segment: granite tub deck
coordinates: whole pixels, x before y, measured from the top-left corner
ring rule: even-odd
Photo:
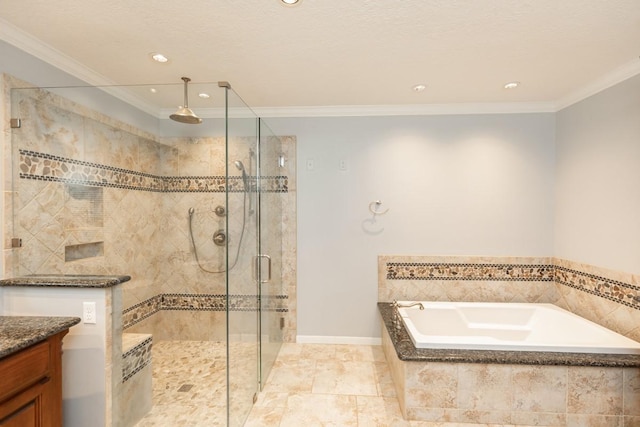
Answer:
[[[81,318],[73,317],[47,317],[25,316],[0,316],[0,359],[19,351],[46,339],[79,323]]]
[[[382,320],[382,345],[391,373],[402,413],[406,420],[441,422],[570,426],[599,425],[640,425],[640,355],[468,350],[430,349],[416,349],[403,325],[396,329],[393,322],[393,309],[388,302],[379,302],[378,307]]]

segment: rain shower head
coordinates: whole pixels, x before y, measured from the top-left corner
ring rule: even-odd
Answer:
[[[181,77],[184,82],[184,106],[180,107],[175,113],[170,115],[170,119],[181,123],[190,124],[198,124],[202,123],[202,119],[195,114],[188,106],[188,91],[187,87],[190,80],[190,78],[186,77]]]

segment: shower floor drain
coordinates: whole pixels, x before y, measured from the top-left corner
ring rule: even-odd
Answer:
[[[191,387],[192,389],[194,385],[190,384],[184,384],[176,391],[181,392],[187,392],[191,390]]]

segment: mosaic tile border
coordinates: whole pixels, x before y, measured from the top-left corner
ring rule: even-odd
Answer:
[[[152,349],[152,337],[149,337],[125,353],[123,355],[122,383],[127,381],[131,378],[138,372],[151,363],[152,355],[151,351]]]
[[[511,281],[554,281],[553,265],[512,264],[460,263],[410,263],[388,262],[386,266],[386,278],[390,280],[488,280]]]
[[[640,310],[640,286],[630,284],[583,272],[556,265],[528,264],[442,263],[415,263],[386,262],[386,280],[434,280],[451,281],[455,280],[466,281],[550,281],[582,291]]]
[[[162,306],[162,293],[132,306],[124,310],[123,309],[122,318],[123,330],[145,319],[159,311]]]
[[[161,310],[182,311],[225,311],[227,306],[226,296],[222,294],[168,294],[157,295],[123,310],[122,317],[123,329],[127,329]],[[257,295],[229,295],[229,311],[254,311],[258,310]],[[288,299],[288,295],[262,296],[263,310],[285,313],[289,309],[283,305],[283,301]]]
[[[630,284],[575,270],[560,266],[555,266],[555,282],[585,292],[640,310],[640,287],[635,285]]]
[[[244,192],[244,183],[241,177],[229,177],[228,182],[225,176],[160,176],[89,162],[71,159],[53,155],[26,150],[19,150],[19,178],[24,179],[58,182],[80,185],[108,187],[142,191],[163,192],[226,192],[228,183],[230,192]],[[288,176],[266,176],[260,178],[261,192],[276,193],[288,193]],[[257,180],[251,177],[250,185],[255,192]]]

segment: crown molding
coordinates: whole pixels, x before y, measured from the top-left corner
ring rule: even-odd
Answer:
[[[491,114],[554,113],[640,73],[640,61],[636,60],[618,68],[612,72],[556,101],[531,103],[477,103],[443,104],[393,105],[357,105],[270,107],[256,107],[249,110],[245,109],[229,110],[233,117],[244,118],[253,117],[251,111],[259,117],[274,118],[385,116]],[[159,109],[141,99],[124,88],[47,44],[0,18],[0,39],[49,64],[93,86],[99,86],[102,90],[144,112],[160,119],[166,118],[174,110]],[[224,109],[198,109],[198,115],[204,118],[221,118],[224,114]]]
[[[278,107],[229,108],[229,118],[249,118],[253,117],[270,118],[338,117],[387,116],[445,115],[486,114],[510,114],[555,112],[555,104],[551,103],[478,103],[474,104],[431,104],[409,105],[367,105]],[[224,118],[224,108],[198,108],[196,114],[203,118]],[[162,109],[159,113],[159,118],[166,118],[176,110],[174,109]]]
[[[153,116],[157,116],[158,109],[140,99],[124,88],[120,87],[114,82],[84,65],[60,51],[25,32],[0,17],[0,39],[70,75],[77,78],[91,86],[100,86],[101,90]]]
[[[575,91],[560,99],[556,103],[556,111],[559,111],[583,100],[615,85],[623,81],[640,74],[640,60],[635,60],[620,67],[585,86]]]
[[[455,115],[478,114],[515,114],[528,113],[555,112],[555,103],[528,103],[474,103],[440,104],[390,105],[361,105],[327,106],[274,107],[257,107],[253,109],[258,116],[271,118],[284,117],[337,117],[370,116],[405,116],[428,115]]]

